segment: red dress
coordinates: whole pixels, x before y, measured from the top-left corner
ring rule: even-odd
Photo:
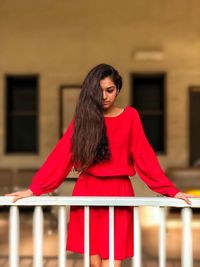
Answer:
[[[180,192],[166,176],[161,168],[154,151],[148,142],[143,129],[139,115],[136,109],[128,105],[122,113],[114,117],[105,117],[105,121],[109,145],[111,153],[111,160],[107,160],[97,164],[91,165],[85,172],[80,174],[73,190],[72,196],[134,196],[134,192],[130,181],[129,176],[135,176],[136,170],[141,179],[154,191],[167,196],[173,197],[176,193]],[[29,187],[35,195],[39,195],[50,192],[60,185],[66,177],[73,166],[72,155],[70,150],[71,146],[71,138],[73,131],[73,119],[62,137],[59,141],[42,166],[34,176],[31,184]],[[115,247],[114,252],[114,256],[115,260],[121,260],[133,256],[133,211],[132,207],[115,207],[114,216],[115,229],[114,230],[114,243]],[[90,254],[98,254],[104,259],[109,259],[109,232],[108,228],[109,222],[108,211],[108,207],[92,207],[90,210]],[[70,221],[68,227],[67,244],[65,249],[79,253],[84,253],[84,218],[83,207],[70,206]]]

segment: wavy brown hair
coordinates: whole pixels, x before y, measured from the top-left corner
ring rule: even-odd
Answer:
[[[116,86],[119,92],[122,87],[122,79],[117,70],[111,66],[107,64],[99,64],[90,70],[83,82],[82,87],[75,111],[74,130],[72,138],[72,148],[73,160],[75,164],[75,169],[79,171],[83,171],[92,164],[96,164],[103,160],[107,160],[111,159],[111,155],[110,151],[107,137],[106,132],[106,126],[104,122],[104,119],[102,103],[102,90],[100,86],[100,80],[101,80],[107,77],[110,77]]]

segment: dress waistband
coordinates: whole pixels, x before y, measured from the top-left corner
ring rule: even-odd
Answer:
[[[127,175],[112,176],[105,176],[107,175],[103,176],[99,176],[99,175],[97,176],[92,174],[85,171],[84,171],[80,173],[78,177],[81,177],[79,178],[84,177],[93,177],[101,179],[114,178],[128,178],[129,180],[129,176]]]

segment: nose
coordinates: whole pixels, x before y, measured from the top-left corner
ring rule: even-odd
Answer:
[[[107,99],[106,98],[106,93],[107,92],[103,91],[103,100]]]

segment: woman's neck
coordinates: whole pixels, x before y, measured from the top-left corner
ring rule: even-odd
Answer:
[[[113,105],[113,106],[108,109],[104,110],[103,112],[104,116],[115,116],[119,114],[123,109],[120,108]]]

